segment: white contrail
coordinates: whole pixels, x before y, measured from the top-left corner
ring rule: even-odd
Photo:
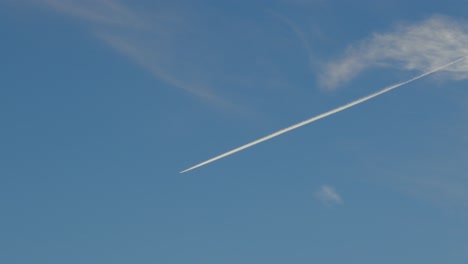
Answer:
[[[306,120],[291,126],[283,129],[271,134],[249,143],[232,150],[220,155],[198,164],[180,172],[183,173],[189,171],[207,164],[230,155],[255,145],[280,135],[313,122],[349,108],[364,102],[378,96],[416,80],[433,73],[443,69],[462,60],[467,57],[462,57],[447,64],[424,73],[406,81],[390,86],[379,91],[339,107]]]

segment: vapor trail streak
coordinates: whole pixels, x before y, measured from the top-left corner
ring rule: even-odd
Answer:
[[[424,73],[406,81],[387,87],[379,91],[354,101],[347,104],[334,109],[311,118],[266,136],[249,143],[227,152],[205,161],[180,172],[180,173],[184,173],[212,162],[230,155],[255,145],[280,135],[313,122],[349,108],[364,102],[378,96],[409,83],[428,75],[441,70],[466,58],[467,57],[462,57],[447,64]]]

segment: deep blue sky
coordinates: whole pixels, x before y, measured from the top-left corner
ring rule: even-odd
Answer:
[[[418,69],[406,70],[398,63],[382,68],[371,63],[358,75],[334,89],[324,88],[320,81],[327,64],[353,53],[352,45],[358,45],[376,33],[385,34],[397,25],[414,25],[437,14],[458,22],[467,18],[467,1],[352,1],[260,1],[145,1],[3,0],[0,6],[0,263],[9,263],[298,263],[468,263],[468,257],[468,118],[468,94],[466,77],[454,78],[443,74],[425,78],[368,102],[186,174],[178,174],[181,170],[245,143],[418,74]],[[325,199],[320,194],[326,186],[332,188],[341,200]]]

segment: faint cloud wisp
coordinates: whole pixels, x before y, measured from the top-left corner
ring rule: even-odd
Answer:
[[[297,37],[300,41],[305,50],[307,57],[310,70],[314,70],[316,68],[317,60],[316,56],[315,56],[310,44],[310,43],[307,38],[305,33],[301,30],[299,26],[290,19],[287,17],[281,14],[271,10],[267,11],[275,17],[287,24],[287,25]]]
[[[468,25],[467,21],[457,20],[449,17],[437,15],[415,24],[402,24],[398,26],[391,32],[383,34],[377,33],[355,45],[349,46],[341,58],[331,61],[325,65],[319,81],[323,88],[332,90],[349,81],[367,68],[376,66],[402,68],[406,70],[414,70],[422,72],[442,64],[448,61],[468,55]],[[444,77],[449,79],[456,80],[468,79],[468,63],[462,63],[449,68],[444,71]]]
[[[84,0],[80,1],[70,0],[42,0],[43,3],[58,12],[85,20],[89,22],[110,25],[128,27],[142,27],[146,22],[134,12],[122,4],[114,0]]]
[[[180,47],[181,38],[185,33],[193,31],[190,24],[184,20],[183,10],[164,9],[162,5],[160,10],[152,10],[151,15],[144,10],[132,8],[117,0],[40,0],[34,3],[39,4],[51,9],[63,15],[74,18],[86,24],[95,36],[115,50],[141,66],[158,79],[170,85],[183,90],[223,109],[235,112],[244,112],[245,109],[223,99],[210,89],[211,83],[210,75],[199,70],[205,68],[198,65],[199,61],[190,56],[182,55],[190,53],[185,46]],[[195,50],[198,48],[190,47]]]
[[[315,197],[321,202],[325,205],[340,205],[344,203],[341,197],[333,187],[328,185],[322,185],[319,190],[315,192]]]

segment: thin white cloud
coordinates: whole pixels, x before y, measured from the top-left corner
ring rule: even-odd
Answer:
[[[341,197],[333,187],[328,185],[322,185],[319,190],[315,193],[315,197],[324,204],[327,205],[334,205],[332,204],[340,205],[344,203]]]
[[[438,15],[429,18],[419,23],[413,24],[401,24],[389,33],[376,33],[357,44],[348,47],[343,56],[326,64],[319,80],[320,84],[326,89],[334,89],[350,80],[368,67],[379,66],[401,68],[406,70],[425,71],[451,60],[463,57],[468,55],[468,22]],[[446,69],[444,77],[455,80],[468,79],[468,63],[465,62]]]
[[[151,73],[156,79],[194,95],[199,99],[231,113],[239,113],[243,115],[256,116],[257,112],[245,104],[254,105],[250,91],[260,93],[277,89],[290,90],[291,86],[288,77],[290,68],[285,65],[291,58],[281,55],[290,52],[289,40],[279,39],[276,32],[264,29],[270,25],[263,23],[266,14],[259,15],[226,13],[223,17],[217,12],[213,13],[206,9],[207,4],[189,1],[183,4],[169,1],[156,1],[149,4],[138,4],[131,1],[115,0],[21,0],[34,5],[52,10],[89,28],[91,32],[107,45]],[[242,105],[235,103],[244,100]]]
[[[404,171],[394,170],[393,166],[382,173],[382,179],[395,189],[401,191],[421,200],[431,203],[436,206],[464,209],[465,213],[468,206],[468,180],[463,173],[466,170],[462,160],[466,160],[467,155],[464,155],[461,159],[455,158],[449,161],[442,157],[437,157],[437,160],[425,160],[416,162]],[[378,170],[380,172],[385,165],[380,164]],[[427,163],[433,164],[431,166],[427,167]],[[467,143],[461,143],[463,147]]]
[[[270,13],[275,17],[287,24],[288,26],[297,37],[300,41],[305,50],[307,57],[309,65],[310,70],[314,70],[317,63],[317,61],[316,56],[315,56],[309,41],[305,33],[301,30],[299,26],[290,19],[287,17],[281,14],[271,10],[267,11]]]
[[[85,20],[89,22],[106,24],[111,25],[129,27],[129,26],[136,27],[144,26],[145,22],[136,13],[117,1],[113,0],[83,0],[79,1],[73,0],[39,0],[51,8],[59,12]]]
[[[117,51],[131,59],[143,67],[159,79],[180,89],[184,90],[217,106],[234,112],[243,112],[240,108],[231,102],[227,101],[210,91],[204,81],[194,76],[188,77],[180,77],[185,74],[183,71],[176,73],[176,71],[171,69],[171,64],[175,63],[171,60],[171,56],[164,52],[164,49],[155,48],[159,44],[155,43],[149,47],[148,43],[139,39],[123,34],[114,34],[101,32],[97,34],[97,36]]]
[[[206,68],[198,64],[200,61],[193,58],[193,56],[184,57],[185,54],[200,54],[185,50],[181,50],[181,36],[193,31],[188,22],[184,20],[183,11],[179,10],[175,11],[171,8],[158,10],[152,10],[150,15],[143,10],[137,10],[126,5],[122,2],[117,0],[39,0],[34,4],[40,4],[61,14],[76,19],[87,24],[94,35],[115,50],[141,66],[161,81],[190,93],[208,102],[231,112],[246,112],[245,108],[237,106],[233,103],[222,98],[208,87],[212,86],[209,77],[213,75],[201,70]]]
[[[447,204],[468,205],[468,185],[467,181],[463,177],[459,177],[443,175],[444,176],[437,176],[422,178],[413,177],[409,180],[413,181],[411,187],[414,188],[408,191],[418,194],[423,197],[426,197],[440,204]]]

